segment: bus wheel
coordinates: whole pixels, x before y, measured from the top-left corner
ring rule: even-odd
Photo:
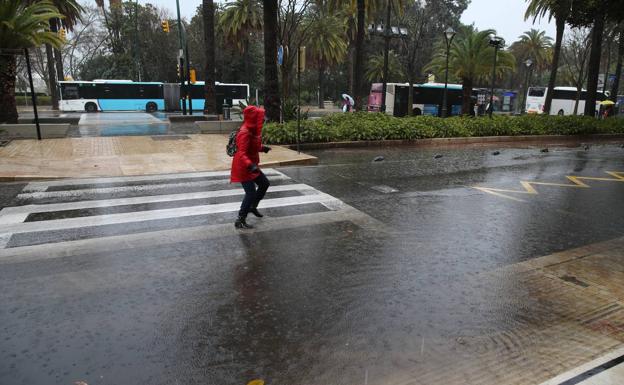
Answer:
[[[91,113],[97,112],[97,105],[94,103],[90,102],[86,104],[85,107],[86,112]]]
[[[558,115],[560,116],[564,116],[564,112],[562,109],[558,111]]]
[[[156,104],[157,103],[152,102],[148,102],[146,105],[146,111],[149,113],[155,112],[159,109],[158,108]]]
[[[421,116],[422,114],[422,112],[420,108],[414,108],[413,111],[413,115],[416,116]]]

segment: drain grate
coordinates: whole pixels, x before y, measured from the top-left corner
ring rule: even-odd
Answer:
[[[0,147],[6,147],[11,141],[12,140],[0,140]]]
[[[165,135],[161,136],[151,136],[151,139],[156,141],[160,141],[179,140],[189,140],[190,138],[189,136],[185,135]]]

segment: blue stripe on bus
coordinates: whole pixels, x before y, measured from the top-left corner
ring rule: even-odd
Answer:
[[[98,103],[102,111],[128,111],[145,110],[147,103],[154,102],[157,106],[158,110],[162,111],[165,107],[164,100],[160,99],[98,99]]]

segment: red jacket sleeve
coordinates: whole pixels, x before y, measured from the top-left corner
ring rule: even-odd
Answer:
[[[237,149],[237,153],[240,153],[240,158],[243,162],[246,168],[250,166],[254,163],[248,158],[248,152],[250,144],[251,137],[247,129],[241,129],[239,133],[236,138]]]

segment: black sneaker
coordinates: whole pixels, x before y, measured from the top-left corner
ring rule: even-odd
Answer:
[[[238,229],[253,229],[253,226],[248,224],[246,221],[246,218],[238,217],[236,221],[235,222],[235,227]]]
[[[264,215],[260,213],[257,209],[258,208],[251,208],[249,212],[253,214],[255,216],[259,218],[262,218]]]

